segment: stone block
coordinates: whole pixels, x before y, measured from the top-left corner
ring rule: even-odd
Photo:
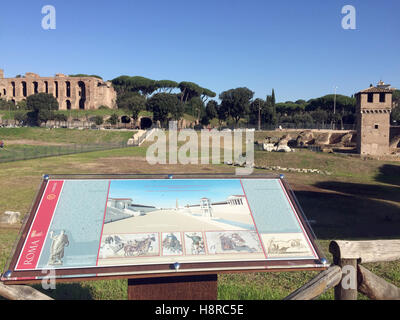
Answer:
[[[10,224],[10,225],[18,223],[20,218],[20,212],[6,211],[3,216],[0,216],[0,223],[6,224]]]

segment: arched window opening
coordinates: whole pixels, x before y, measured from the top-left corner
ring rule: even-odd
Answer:
[[[22,84],[22,92],[24,97],[27,97],[27,85],[25,81],[23,81]]]
[[[152,127],[153,123],[151,119],[147,117],[142,117],[140,120],[140,129],[144,130],[148,129]]]
[[[83,81],[79,81],[78,84],[80,90],[79,91],[80,100],[79,101],[79,109],[85,110],[86,94],[86,87],[84,82]]]
[[[67,97],[71,97],[71,85],[69,81],[66,81],[66,95]]]
[[[55,95],[57,99],[58,97],[58,83],[59,82],[55,81]]]

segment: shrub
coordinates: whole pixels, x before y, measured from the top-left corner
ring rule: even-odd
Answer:
[[[92,122],[93,120],[97,126],[98,124],[98,126],[103,124],[104,122],[104,121],[102,116],[96,116],[92,118]]]
[[[5,100],[0,98],[0,110],[12,110],[16,109],[16,107],[14,103],[10,101]]]
[[[64,121],[64,122],[68,120],[68,117],[64,114],[55,114],[54,116],[54,120],[57,121]]]
[[[119,118],[117,114],[115,113],[113,113],[107,121],[109,123],[113,125],[115,125],[119,122]]]
[[[18,124],[26,123],[28,118],[26,113],[22,111],[19,111],[14,113],[14,120],[18,122]]]
[[[17,103],[16,105],[18,109],[25,110],[27,109],[27,104],[26,100],[22,100],[18,102]]]
[[[54,96],[50,94],[42,93],[37,93],[39,94],[35,94],[28,97],[26,103],[27,109],[37,112],[41,110],[58,110],[59,106],[58,102]]]
[[[27,109],[32,111],[27,113],[28,118],[28,122],[32,125],[39,126],[42,122],[47,123],[48,120],[54,119],[54,115],[53,110],[58,110],[59,106],[58,102],[54,96],[50,94],[42,93],[37,93],[39,94],[30,95],[27,99],[26,103]]]

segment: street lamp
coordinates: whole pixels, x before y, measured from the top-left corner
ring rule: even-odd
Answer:
[[[336,118],[335,120],[336,108],[336,99],[337,91],[338,87],[336,85],[334,88],[334,113],[333,126],[334,130],[335,128],[336,123],[335,125]]]
[[[334,96],[334,115],[336,112],[336,99],[337,91],[338,87],[336,85],[334,88],[335,91]]]

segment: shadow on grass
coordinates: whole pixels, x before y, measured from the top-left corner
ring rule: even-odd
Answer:
[[[44,294],[56,300],[92,300],[94,299],[89,289],[85,287],[78,283],[57,283],[55,291],[50,289],[48,290],[43,289],[41,285],[34,285],[33,287]]]
[[[377,199],[398,202],[400,202],[400,188],[395,186],[376,185],[370,184],[350,183],[346,182],[330,181],[316,183],[314,186],[319,187],[317,188],[344,193],[350,195],[358,196]]]
[[[379,173],[375,178],[375,180],[384,183],[400,186],[400,165],[395,165],[385,164],[379,168]]]
[[[297,191],[295,193],[308,219],[317,221],[311,226],[319,239],[390,239],[396,238],[400,240],[400,211],[399,206],[387,202],[360,197],[351,194],[347,195],[309,191]],[[357,184],[352,187],[357,188]]]

